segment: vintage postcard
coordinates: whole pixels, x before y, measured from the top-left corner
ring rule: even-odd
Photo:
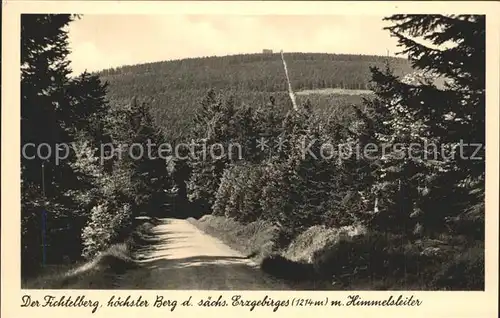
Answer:
[[[2,315],[9,318],[42,315],[66,317],[109,316],[254,316],[259,315],[356,317],[365,315],[387,317],[497,317],[498,286],[499,72],[500,6],[494,2],[443,2],[153,1],[2,1]]]

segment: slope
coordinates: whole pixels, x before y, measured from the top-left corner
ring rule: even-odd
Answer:
[[[230,56],[197,58],[141,64],[105,70],[99,73],[102,79],[109,83],[108,96],[112,104],[118,106],[125,104],[134,96],[150,101],[152,114],[159,125],[164,129],[168,138],[175,141],[185,136],[190,127],[191,121],[200,100],[209,89],[223,90],[234,96],[237,105],[246,104],[254,107],[265,105],[272,94],[278,105],[285,110],[289,109],[285,78],[279,54],[243,54]],[[388,59],[398,76],[411,72],[411,66],[406,59],[358,55],[311,53],[286,53],[286,57],[292,83],[296,91],[332,88],[364,90],[369,89],[370,66],[382,67]],[[304,103],[308,98],[317,110],[327,111],[331,108],[362,101],[360,95],[344,94],[307,94],[298,96],[298,103]]]

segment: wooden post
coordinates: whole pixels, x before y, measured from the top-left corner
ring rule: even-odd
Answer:
[[[41,213],[41,224],[42,246],[42,265],[45,266],[46,264],[46,208],[45,185],[44,164],[42,161],[42,187],[43,205]]]

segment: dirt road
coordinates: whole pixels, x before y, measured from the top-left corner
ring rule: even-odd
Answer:
[[[117,288],[124,289],[161,289],[236,290],[283,290],[288,289],[286,285],[262,272],[257,265],[243,255],[227,246],[219,240],[202,232],[186,220],[170,219],[161,219],[162,223],[153,228],[155,244],[141,251],[139,256],[142,268],[130,271],[120,277]]]

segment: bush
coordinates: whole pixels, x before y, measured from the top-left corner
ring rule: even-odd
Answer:
[[[104,250],[112,244],[116,243],[124,236],[124,232],[131,226],[131,210],[129,205],[124,205],[121,210],[112,210],[111,205],[107,204],[101,204],[91,209],[90,219],[82,233],[83,247],[83,256],[87,258],[93,257],[99,252]]]

